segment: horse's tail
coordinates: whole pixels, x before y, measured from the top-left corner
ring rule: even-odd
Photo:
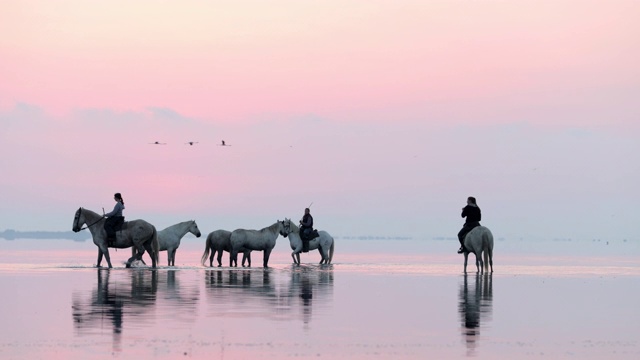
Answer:
[[[210,238],[212,237],[212,233],[207,236],[206,242],[206,246],[203,254],[201,260],[201,265],[204,266],[205,266],[205,262],[209,255],[211,247],[211,243]]]
[[[153,253],[152,256],[156,263],[157,264],[159,265],[159,250],[160,248],[158,238],[157,231],[155,226],[153,226],[152,241],[152,249]]]
[[[329,259],[328,264],[330,264],[332,260],[334,252],[334,247],[335,241],[332,237],[332,240],[329,252]]]

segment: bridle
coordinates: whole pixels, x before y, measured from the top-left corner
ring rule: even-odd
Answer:
[[[74,225],[77,225],[79,221],[79,218],[81,214],[82,210],[82,208],[79,208],[74,217]],[[101,221],[103,218],[104,217],[100,217],[100,218],[91,224],[86,226],[86,227],[81,228],[75,232],[83,231],[81,230],[87,229]]]

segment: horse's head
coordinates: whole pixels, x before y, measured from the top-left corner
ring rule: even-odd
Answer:
[[[191,227],[190,225],[189,232],[190,232],[197,237],[201,237],[201,233],[199,229],[197,224],[196,224],[195,220],[192,220],[191,223]]]
[[[284,221],[280,221],[281,224],[280,229],[280,235],[281,235],[286,238],[290,233],[291,231],[291,223],[290,219],[285,218],[285,220]]]
[[[86,221],[83,214],[82,213],[82,208],[79,208],[76,212],[74,218],[72,230],[75,232],[79,232],[81,229],[82,225],[84,225]]]

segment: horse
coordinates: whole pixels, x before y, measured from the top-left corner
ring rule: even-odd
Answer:
[[[193,219],[170,226],[158,232],[159,251],[167,250],[168,260],[168,266],[175,266],[175,253],[180,244],[181,238],[185,236],[188,231],[199,238],[201,233],[195,221]]]
[[[493,273],[492,261],[493,247],[493,237],[491,231],[487,228],[483,226],[477,226],[470,231],[464,238],[464,272],[467,273],[467,262],[469,253],[475,253],[477,272],[481,273],[484,271],[489,271],[489,265]],[[484,261],[481,259],[484,253]]]
[[[318,231],[319,236],[309,241],[309,250],[319,249],[318,250],[321,256],[320,265],[327,265],[331,263],[334,251],[334,240],[332,236],[325,231]],[[292,223],[290,219],[285,219],[284,224],[286,234],[284,236],[289,238],[291,248],[293,251],[291,255],[295,264],[300,265],[300,253],[303,247],[303,243],[300,234],[300,230],[296,225]]]
[[[233,266],[234,260],[231,256],[231,249],[230,240],[231,232],[226,230],[217,230],[210,233],[207,237],[205,249],[201,259],[202,266],[205,266],[205,262],[211,250],[211,254],[209,260],[209,267],[213,267],[213,260],[217,251],[218,256],[217,257],[218,267],[222,266],[222,262],[223,251],[227,251],[230,255],[230,259],[229,266]],[[243,253],[242,265],[244,266],[246,260],[248,260],[250,266],[251,262],[250,255],[250,250],[248,250]],[[234,263],[237,267],[237,262]]]
[[[238,252],[255,251],[263,251],[263,267],[267,269],[270,253],[275,246],[278,235],[284,236],[284,221],[277,221],[277,222],[260,230],[255,230],[237,229],[232,232],[230,236],[231,254],[232,261],[235,262],[235,266],[237,266],[237,256]],[[251,267],[251,262],[249,258],[249,267]]]
[[[141,260],[145,250],[148,251],[152,261],[152,267],[156,267],[159,246],[158,239],[158,234],[155,227],[149,223],[141,219],[129,221],[124,223],[121,229],[116,232],[116,239],[113,244],[109,244],[107,240],[107,235],[104,229],[105,217],[94,212],[80,207],[75,213],[72,231],[77,232],[83,230],[82,226],[86,224],[92,236],[94,244],[99,248],[96,267],[100,267],[103,255],[107,261],[109,269],[113,267],[110,258],[108,247],[123,248],[134,247],[137,253],[127,260],[126,267],[130,267],[133,260]]]

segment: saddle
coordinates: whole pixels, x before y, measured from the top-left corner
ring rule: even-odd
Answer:
[[[115,230],[116,232],[119,231],[127,230],[128,228],[128,222],[126,221],[124,221],[120,223],[115,227]]]
[[[314,229],[312,231],[307,234],[306,232],[301,233],[301,239],[307,241],[309,241],[317,237],[319,237],[318,231]]]

